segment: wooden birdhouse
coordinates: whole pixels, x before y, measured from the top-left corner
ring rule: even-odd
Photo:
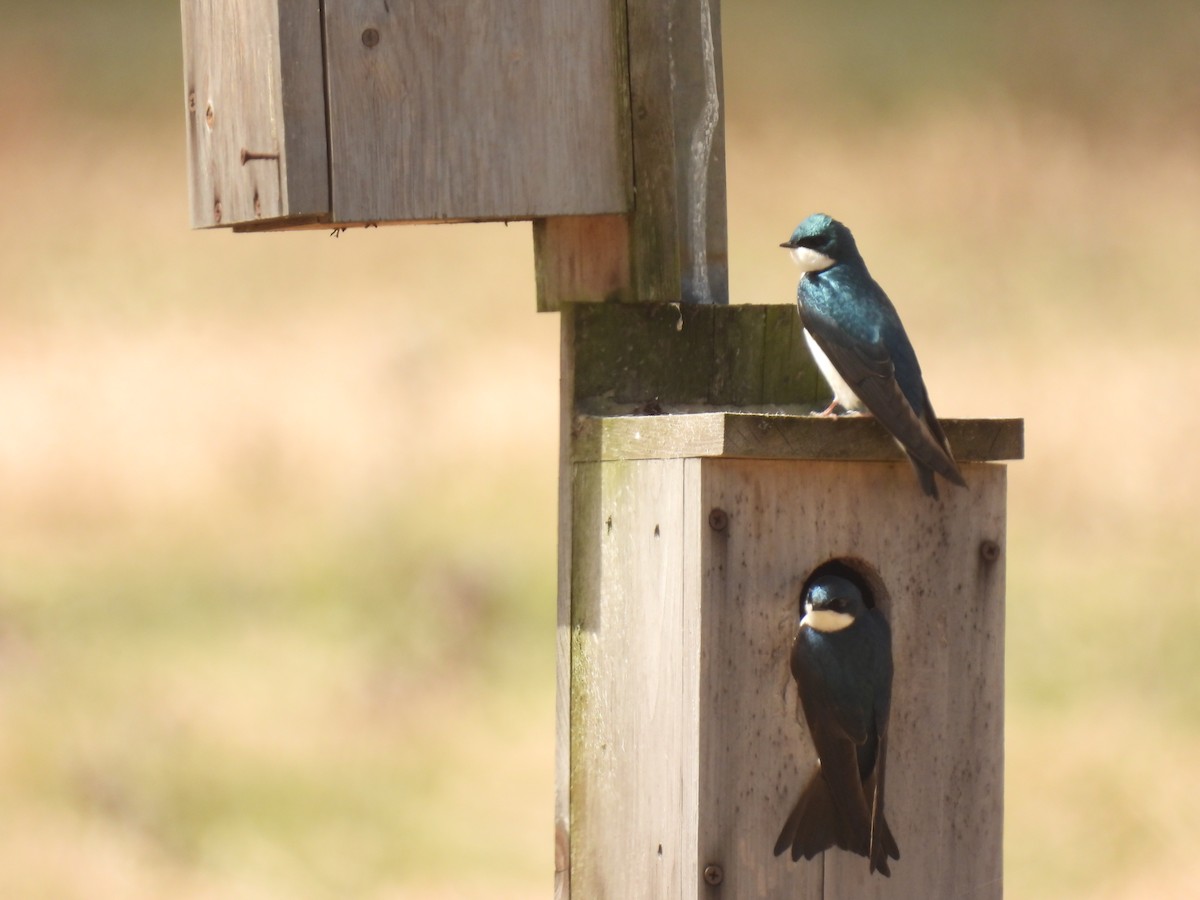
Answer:
[[[449,3],[367,0],[327,3],[274,0],[182,0],[193,225],[271,228],[398,221],[494,220],[625,212],[632,205],[627,107],[615,6],[602,0],[498,0]]]
[[[570,880],[577,897],[735,898],[1000,897],[1003,776],[1003,660],[1006,467],[1000,462],[1023,455],[1020,420],[942,420],[968,485],[944,488],[939,502],[922,493],[912,468],[872,418],[821,418],[807,414],[823,400],[792,307],[589,307],[569,311],[576,361],[570,592],[560,611],[560,627],[569,630],[569,712]],[[773,856],[774,842],[816,760],[788,671],[788,654],[797,631],[802,587],[813,572],[833,563],[859,572],[891,625],[895,660],[886,803],[902,853],[889,878],[869,874],[867,860],[835,849],[812,862]],[[716,397],[725,410],[685,412],[699,396]]]

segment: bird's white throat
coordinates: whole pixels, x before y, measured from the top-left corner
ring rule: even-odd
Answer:
[[[791,249],[791,255],[793,259],[802,270],[806,272],[821,271],[829,268],[836,262],[833,258],[807,247],[796,247]]]
[[[854,621],[853,617],[846,613],[830,610],[808,609],[800,622],[801,626],[808,626],[825,634],[842,630],[850,626]]]

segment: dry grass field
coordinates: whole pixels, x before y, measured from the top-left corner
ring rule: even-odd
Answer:
[[[0,898],[546,898],[551,884],[557,318],[535,313],[528,225],[441,226],[257,236],[188,231],[176,7],[120,0],[103,12],[62,1],[1,11],[0,64],[0,666]],[[918,3],[919,25],[898,22],[886,3],[804,20],[786,4],[763,0],[725,10],[731,265],[734,302],[790,302],[796,273],[776,246],[804,214],[821,209],[846,220],[904,316],[943,416],[1025,416],[1028,459],[1010,466],[1006,887],[1009,897],[1126,899],[1200,896],[1200,466],[1200,124],[1196,123],[1198,16],[1191,4],[1063,6],[1080,18],[1026,4],[986,20]]]

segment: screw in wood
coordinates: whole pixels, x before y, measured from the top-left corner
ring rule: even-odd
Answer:
[[[703,871],[703,876],[706,883],[713,886],[720,885],[723,881],[723,870],[719,865],[713,864],[708,864]]]
[[[995,540],[985,539],[979,544],[979,554],[981,559],[986,563],[993,563],[999,559],[1001,552],[1000,545]]]
[[[727,512],[718,507],[711,510],[708,516],[708,524],[713,530],[718,532],[725,531],[728,525],[729,519]]]
[[[368,48],[373,48],[378,45],[380,38],[379,31],[375,28],[371,27],[364,30],[361,37],[363,45]]]

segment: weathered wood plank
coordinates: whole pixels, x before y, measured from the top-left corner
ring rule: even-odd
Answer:
[[[569,229],[550,227],[534,231],[538,270],[555,277],[539,277],[538,309],[557,310],[569,302],[622,302],[728,304],[727,234],[721,49],[718,0],[625,0],[612,4],[618,14],[613,32],[618,45],[618,67],[625,79],[616,96],[623,119],[630,126],[633,201],[624,232],[610,231],[603,247],[603,272],[624,277],[619,286],[608,277],[597,279],[592,268],[574,261],[589,254],[590,245]]]
[[[678,776],[682,789],[680,811],[682,858],[681,898],[702,898],[710,895],[704,876],[705,861],[700,854],[702,800],[700,795],[702,771],[705,765],[701,744],[704,723],[701,714],[701,680],[703,668],[704,635],[703,602],[706,575],[701,564],[703,543],[709,530],[702,487],[704,461],[700,459],[685,459],[681,470],[683,502],[682,516],[683,562],[681,575],[682,595],[680,626],[681,670],[681,690],[677,697],[685,740],[682,745]]]
[[[770,351],[763,356],[762,393],[763,397],[797,397],[825,406],[831,392],[812,359],[806,342],[803,337],[803,328],[796,304],[764,306],[764,331],[770,338]],[[797,366],[796,360],[803,360],[803,365]]]
[[[705,535],[701,723],[700,858],[723,866],[722,894],[740,897],[1000,897],[1003,776],[1004,466],[963,465],[970,491],[947,491],[940,505],[902,487],[912,478],[907,466],[816,462],[705,460],[702,509],[721,508],[727,515],[725,528]],[[892,626],[895,673],[888,761],[887,816],[902,853],[890,879],[869,875],[865,859],[834,850],[809,864],[771,857],[772,844],[815,761],[788,671],[787,655],[797,627],[800,587],[813,568],[834,558],[863,559],[878,572],[890,595],[883,607]],[[979,552],[985,542],[995,542],[998,558]]]
[[[716,457],[723,455],[724,445],[723,415],[719,413],[697,413],[682,415],[656,415],[617,417],[578,416],[576,420],[574,452],[576,461],[667,458]]]
[[[555,900],[570,900],[570,853],[571,693],[572,575],[574,563],[573,525],[574,491],[571,424],[573,420],[575,356],[574,318],[565,314],[560,321],[560,354],[557,565],[556,606],[556,710],[555,733],[555,873],[554,892]]]
[[[578,416],[575,425],[575,459],[584,460],[697,457],[736,457],[774,459],[889,461],[904,458],[893,439],[873,417],[825,417],[810,415],[757,414],[734,412],[703,412],[657,415],[607,416]],[[1011,460],[1023,458],[1023,419],[942,419],[942,423],[958,462]]]
[[[330,186],[322,28],[318,4],[281,3],[278,15],[280,39],[280,106],[283,115],[277,125],[282,133],[281,177],[284,193],[284,207],[289,218],[299,220],[316,217],[328,218],[330,213]]]
[[[700,701],[700,793],[698,863],[721,867],[721,897],[823,900],[821,866],[793,864],[772,856],[774,843],[806,775],[817,761],[806,734],[797,734],[796,691],[789,684],[788,654],[796,631],[799,592],[817,551],[806,546],[789,519],[792,511],[776,500],[776,479],[767,474],[771,466],[704,460],[698,511],[705,519],[696,556],[688,562],[702,581],[702,635]],[[726,517],[719,530],[707,522],[710,511],[720,509]],[[791,484],[800,485],[805,474],[793,463]]]
[[[695,783],[680,776],[697,750],[697,723],[694,716],[699,637],[694,600],[689,608],[684,597],[684,460],[576,464],[575,471],[572,590],[571,754],[570,758],[571,888],[575,896],[592,900],[622,900],[633,897],[682,898],[685,883],[695,884],[694,859],[695,833],[687,834],[688,810],[696,806]]]
[[[587,413],[609,413],[695,405],[810,409],[827,397],[804,341],[796,339],[799,329],[796,306],[748,305],[718,306],[689,304],[579,304],[569,313],[576,317],[576,406]]]
[[[626,0],[630,95],[635,171],[636,199],[631,248],[634,299],[647,302],[728,303],[723,90],[719,12],[717,0]]]
[[[659,402],[702,402],[711,391],[715,361],[713,349],[714,320],[711,309],[690,305],[666,304],[597,305],[585,304],[573,310],[576,320],[576,403],[587,406],[592,398],[619,404],[647,404]]]
[[[533,227],[538,312],[561,310],[563,304],[599,301],[622,304],[631,300],[628,250],[629,224],[626,216],[601,216],[554,217],[534,220]]]
[[[631,207],[627,117],[621,115],[623,89],[612,4],[606,0],[465,0],[450,5],[407,0],[348,0],[325,5],[334,217],[339,221],[510,219],[623,212]]]
[[[914,486],[908,464],[690,458],[577,463],[574,467],[573,583],[571,701],[571,881],[577,896],[678,898],[710,896],[701,874],[711,865],[725,897],[999,897],[1003,768],[1004,466],[964,463],[969,491],[951,491],[934,504]],[[869,875],[865,859],[833,850],[813,863],[772,856],[775,838],[815,761],[787,664],[798,622],[801,585],[814,569],[834,558],[865,564],[884,586],[879,605],[891,621],[896,672],[888,760],[887,815],[903,851],[890,879]]]
[[[290,218],[312,220],[329,216],[329,193],[326,145],[320,10],[318,4],[286,4],[286,12],[277,0],[182,0],[186,114],[189,166],[189,195],[193,228],[256,222],[259,226]]]

